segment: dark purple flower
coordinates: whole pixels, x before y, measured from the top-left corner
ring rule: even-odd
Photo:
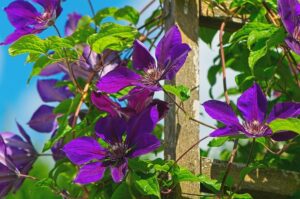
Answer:
[[[100,119],[97,123],[95,128],[97,136],[103,139],[108,144],[107,148],[102,147],[96,140],[90,137],[83,137],[73,140],[64,146],[64,150],[68,158],[75,164],[80,166],[80,170],[76,177],[75,182],[81,184],[86,184],[98,181],[103,177],[106,168],[110,168],[112,179],[117,183],[121,182],[126,174],[128,169],[128,159],[137,157],[148,153],[157,149],[160,145],[159,140],[153,135],[151,133],[159,120],[159,114],[156,106],[153,106],[146,109],[141,113],[133,117],[128,121],[125,120],[119,117],[107,117]]]
[[[16,0],[11,3],[4,9],[6,13],[11,24],[15,27],[15,31],[7,37],[1,45],[5,44],[9,44],[15,41],[21,37],[28,34],[36,34],[41,32],[53,24],[56,19],[60,14],[62,10],[60,3],[60,0],[31,0],[37,3],[45,9],[42,13],[38,12],[36,8],[30,3],[26,1],[22,0]]]
[[[300,55],[300,4],[298,0],[278,0],[278,12],[285,27],[285,28],[289,34],[285,41],[286,41],[287,45],[295,52]]]
[[[75,12],[73,13],[68,15],[68,19],[65,26],[65,35],[68,36],[72,35],[75,31],[77,27],[77,25],[82,16],[79,14]]]
[[[153,93],[148,90],[142,88],[141,92],[138,93],[134,95],[130,95],[127,99],[127,105],[126,107],[122,107],[119,103],[115,102],[109,97],[106,94],[94,92],[91,94],[91,98],[92,102],[99,110],[107,112],[111,116],[115,117],[116,116],[128,118],[132,117],[132,116],[140,113],[145,109],[148,107],[153,106],[157,106],[157,107],[159,114],[159,118],[162,119],[166,114],[169,109],[168,104],[169,103],[156,99],[153,100]]]
[[[73,96],[73,95],[66,86],[62,87],[57,87],[56,85],[58,81],[59,80],[53,79],[48,79],[44,80],[38,80],[37,84],[37,88],[40,96],[43,101],[46,102],[59,102],[69,98]]]
[[[180,69],[183,65],[188,55],[190,48],[187,44],[182,43],[180,32],[177,26],[173,26],[166,34],[161,40],[158,44],[155,54],[156,59],[152,56],[145,46],[139,41],[137,39],[134,43],[133,60],[133,66],[135,69],[143,72],[143,75],[140,75],[125,67],[119,67],[114,70],[110,72],[105,76],[99,80],[97,86],[99,90],[108,93],[113,93],[117,92],[126,87],[130,86],[134,86],[140,90],[140,88],[149,89],[151,92],[161,90],[159,83],[160,80],[170,80],[174,78],[176,74]]]
[[[39,132],[44,133],[49,133],[55,130],[57,123],[56,125],[56,121],[57,115],[53,113],[54,108],[50,106],[46,105],[41,105],[35,112],[32,117],[28,123],[29,126],[33,129]]]
[[[229,105],[223,102],[214,100],[209,100],[203,104],[206,112],[213,118],[225,124],[225,127],[216,130],[209,135],[213,137],[237,135],[241,132],[247,136],[252,138],[266,136],[271,136],[274,140],[281,141],[289,139],[296,136],[296,133],[286,131],[274,134],[273,134],[271,129],[266,125],[277,118],[283,118],[298,117],[300,114],[300,103],[289,102],[277,103],[273,108],[270,113],[268,117],[266,117],[267,109],[267,100],[259,85],[255,84],[247,90],[239,97],[238,101],[237,106],[243,117],[244,121],[241,125],[236,115],[232,109]]]
[[[83,49],[83,53],[78,62],[71,63],[71,67],[76,78],[81,78],[85,80],[88,80],[90,74],[94,71],[98,71],[98,76],[95,77],[98,78],[102,77],[111,71],[118,67],[121,61],[119,56],[117,52],[109,50],[105,50],[103,54],[101,55],[91,51],[89,46],[84,46]],[[49,76],[54,75],[60,73],[64,73],[68,74],[68,70],[67,66],[63,63],[58,62],[60,63],[55,63],[50,65],[43,69],[39,75],[42,76]],[[102,58],[104,58],[104,63],[102,63]]]
[[[33,164],[37,158],[37,154],[33,146],[29,137],[21,126],[17,123],[19,130],[21,134],[25,138],[25,142],[20,136],[12,133],[6,132],[0,134],[0,174],[1,178],[0,183],[0,198],[4,198],[10,191],[14,192],[20,187],[24,180],[24,178],[19,177],[19,174],[28,174],[31,169]]]

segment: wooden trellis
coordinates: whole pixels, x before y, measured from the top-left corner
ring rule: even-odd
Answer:
[[[208,27],[218,29],[222,22],[226,21],[226,31],[232,32],[242,27],[243,21],[234,18],[230,18],[224,13],[217,9],[208,9],[208,4],[211,1],[191,0],[164,0],[164,11],[167,16],[165,25],[166,29],[176,23],[179,27],[183,37],[183,41],[191,46],[192,50],[185,64],[172,83],[179,85],[182,84],[190,88],[196,88],[187,102],[183,103],[183,106],[189,115],[196,118],[200,116],[199,87],[201,67],[199,67],[199,58],[198,54],[199,50],[198,41],[199,36],[198,32],[200,27]],[[270,198],[274,199],[287,198],[295,192],[300,190],[300,174],[296,172],[292,172],[272,169],[256,169],[245,177],[244,182],[241,187],[242,191],[248,192],[255,198]],[[165,121],[165,157],[168,159],[176,159],[190,146],[196,141],[200,139],[199,134],[199,125],[191,121],[187,115],[181,111],[176,109],[175,105],[167,95],[166,98],[171,104],[170,111]],[[217,178],[226,168],[227,162],[200,158],[199,148],[196,147],[186,155],[179,163],[182,166],[186,167],[193,172],[197,174],[200,172],[212,178]],[[186,195],[185,193],[200,194],[200,186],[196,183],[184,183],[180,187],[172,198],[200,198],[196,196]],[[234,164],[230,172],[230,174],[237,183],[240,171],[244,166],[240,164]]]

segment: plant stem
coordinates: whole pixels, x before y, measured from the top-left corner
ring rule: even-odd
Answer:
[[[75,77],[74,71],[73,71],[68,59],[67,52],[65,48],[62,48],[65,55],[65,60],[69,73],[71,79],[73,83],[76,87],[77,90],[81,91],[81,89]],[[62,38],[62,35],[61,35],[59,30],[57,26],[54,23],[53,26],[57,33],[60,38]]]
[[[225,55],[223,45],[223,35],[224,29],[226,25],[226,23],[224,22],[222,22],[219,33],[220,49],[221,58],[222,68],[223,82],[223,86],[225,99],[227,104],[230,104],[230,102],[228,94],[227,87],[226,74]]]
[[[249,153],[248,159],[245,167],[244,168],[248,167],[251,161],[253,152],[254,150],[255,142],[255,138],[253,138],[253,139]],[[238,192],[244,180],[245,179],[241,179],[238,184],[234,192],[232,193],[231,194],[229,198],[231,198],[234,193]]]
[[[195,143],[189,148],[181,155],[180,154],[179,158],[177,158],[174,164],[175,164],[179,161],[190,151],[195,147],[202,141],[208,138],[210,136],[207,136],[203,137],[203,138],[199,140]]]
[[[188,119],[199,124],[207,127],[213,129],[218,129],[215,127],[200,121],[188,115],[188,114],[184,109],[183,107],[179,105],[176,101],[167,91],[163,89],[164,93],[168,96],[179,109],[188,116]]]
[[[224,191],[226,180],[229,174],[235,157],[237,153],[238,145],[238,140],[240,139],[235,139],[233,149],[231,153],[230,159],[229,159],[225,173],[222,180],[220,191],[220,193],[219,193],[221,197],[219,198],[222,198],[224,193]]]

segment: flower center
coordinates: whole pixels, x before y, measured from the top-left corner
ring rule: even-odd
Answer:
[[[263,123],[258,122],[260,121],[254,120],[250,122],[244,122],[243,125],[244,129],[250,134],[254,136],[254,137],[263,135],[267,130],[269,128]]]
[[[293,38],[300,42],[300,27],[298,26],[296,26],[293,33]]]
[[[110,157],[110,158],[112,161],[117,163],[123,160],[126,155],[128,147],[125,143],[116,143],[114,144],[109,147]]]
[[[142,80],[142,83],[146,85],[156,85],[161,78],[162,75],[164,71],[159,69],[159,68],[152,67],[154,68],[150,68],[146,70]]]

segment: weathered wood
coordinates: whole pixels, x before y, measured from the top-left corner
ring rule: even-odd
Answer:
[[[216,3],[210,0],[201,0],[200,6],[199,23],[200,27],[206,27],[215,29],[219,29],[221,25],[222,22],[226,21],[225,31],[228,32],[233,32],[239,29],[243,26],[244,22],[243,20],[242,20],[238,17],[234,17],[232,13],[225,13],[227,12],[221,10],[217,7],[215,5]]]
[[[182,104],[187,113],[193,117],[197,118],[200,116],[199,87],[199,82],[200,78],[199,73],[199,65],[198,61],[199,48],[198,44],[199,10],[199,0],[169,0],[164,1],[165,12],[169,14],[166,20],[166,29],[175,24],[177,24],[182,34],[182,38],[183,42],[189,44],[192,50],[189,54],[186,62],[176,77],[174,81],[168,83],[179,85],[184,85],[190,88],[198,88],[192,92],[190,99]],[[185,150],[199,139],[199,125],[196,123],[191,121],[181,110],[177,110],[176,106],[172,100],[166,96],[166,100],[171,104],[169,113],[165,120],[165,159],[177,159]],[[200,159],[199,148],[196,147],[186,155],[179,163],[180,165],[185,167],[197,174],[200,172]],[[180,187],[182,193],[194,193],[196,194],[200,192],[200,187],[198,183],[182,183]],[[181,194],[177,194],[177,196],[171,196],[174,198],[178,197],[181,198],[184,196],[178,196]],[[191,198],[191,196],[186,196],[187,198]]]
[[[247,174],[241,187],[241,191],[250,193],[255,199],[266,199],[270,198],[283,199],[287,198],[295,193],[295,192],[300,190],[300,173],[291,171],[280,170],[276,169],[269,168],[267,169],[256,169],[250,173]],[[226,168],[227,162],[217,160],[213,160],[206,158],[202,158],[202,174],[210,177],[213,179],[218,179]],[[238,183],[240,178],[240,172],[246,165],[235,163],[233,166],[229,175],[232,176],[235,183]]]

